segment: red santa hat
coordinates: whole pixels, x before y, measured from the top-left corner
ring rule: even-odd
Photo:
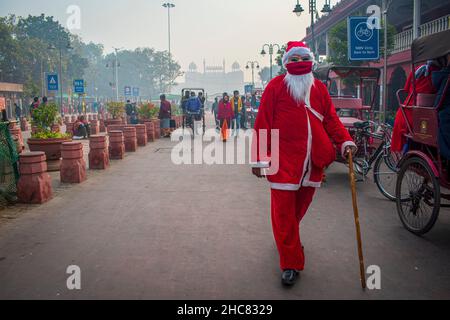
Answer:
[[[284,54],[282,59],[283,65],[284,66],[286,65],[290,57],[294,56],[295,55],[302,55],[300,56],[309,55],[314,61],[314,55],[310,49],[304,42],[298,41],[291,41],[293,42],[288,42],[285,54]]]

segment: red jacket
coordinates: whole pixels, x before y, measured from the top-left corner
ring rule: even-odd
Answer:
[[[343,154],[345,147],[350,145],[355,146],[348,132],[338,118],[327,89],[321,81],[316,80],[311,90],[309,103],[298,103],[291,97],[284,82],[285,76],[278,76],[270,82],[264,92],[255,125],[256,137],[252,143],[258,143],[261,139],[261,129],[267,129],[269,142],[267,155],[258,148],[255,156],[257,163],[252,166],[261,168],[268,167],[268,161],[276,172],[269,173],[268,179],[273,189],[284,190],[298,190],[301,186],[320,187],[324,168],[331,164],[335,160],[336,152],[333,142]],[[276,148],[271,143],[271,129],[279,129],[279,150],[278,165],[275,156]]]
[[[219,103],[218,108],[218,112],[217,117],[219,120],[230,119],[234,118],[234,113],[233,108],[231,104],[231,102],[224,103],[223,98]]]

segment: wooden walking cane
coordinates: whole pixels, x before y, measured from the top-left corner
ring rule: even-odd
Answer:
[[[366,285],[365,270],[363,255],[362,246],[361,233],[359,219],[359,215],[357,202],[356,187],[355,177],[353,163],[353,157],[352,152],[349,152],[349,173],[350,183],[352,194],[352,199],[356,231],[357,238],[358,250],[360,269],[361,284],[363,289],[366,289]]]

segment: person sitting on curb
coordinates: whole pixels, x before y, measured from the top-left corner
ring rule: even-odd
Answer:
[[[78,118],[74,124],[73,130],[74,132],[73,139],[76,140],[86,139],[90,137],[90,129],[89,124],[86,120],[84,116],[83,115],[79,117]]]

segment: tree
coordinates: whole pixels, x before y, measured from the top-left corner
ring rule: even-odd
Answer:
[[[261,70],[258,74],[263,84],[263,86],[266,86],[269,82],[271,80],[270,77],[270,67],[265,67],[261,69]],[[273,76],[275,76],[280,73],[281,67],[278,65],[273,65]]]

